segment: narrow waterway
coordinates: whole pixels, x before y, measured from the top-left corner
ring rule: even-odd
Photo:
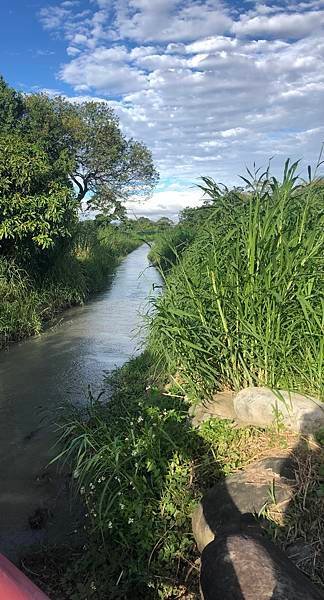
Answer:
[[[73,535],[75,524],[74,508],[69,505],[67,489],[68,483],[66,475],[57,476],[54,466],[45,468],[55,453],[53,446],[57,435],[52,425],[55,417],[67,400],[73,403],[83,403],[87,401],[87,391],[89,384],[94,394],[100,392],[105,371],[109,371],[122,364],[139,351],[144,336],[142,315],[147,308],[149,298],[161,283],[159,275],[155,269],[149,266],[147,256],[148,248],[144,244],[123,260],[105,291],[83,307],[73,308],[66,312],[57,324],[38,337],[33,338],[0,353],[0,551],[15,560],[31,543],[59,543]],[[33,529],[30,525],[30,517],[36,514],[32,521]]]

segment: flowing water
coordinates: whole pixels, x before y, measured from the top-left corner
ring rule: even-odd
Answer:
[[[143,320],[141,315],[147,308],[148,297],[153,294],[161,282],[159,275],[155,269],[149,266],[147,255],[147,246],[143,245],[125,258],[118,268],[107,289],[86,305],[68,310],[57,324],[38,337],[33,338],[0,353],[0,551],[15,560],[24,549],[32,544],[49,543],[60,543],[72,536],[75,528],[75,508],[69,505],[66,474],[58,476],[53,466],[45,468],[55,453],[53,445],[58,436],[52,425],[56,415],[67,400],[73,403],[83,403],[87,401],[87,391],[89,384],[94,395],[101,391],[104,371],[109,371],[122,364],[139,351],[140,343],[143,339]]]

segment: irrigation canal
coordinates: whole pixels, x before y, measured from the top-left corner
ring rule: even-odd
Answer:
[[[67,401],[74,404],[87,401],[89,384],[94,395],[101,391],[104,372],[120,366],[139,351],[144,334],[142,313],[146,310],[149,296],[155,293],[154,286],[162,284],[159,275],[155,269],[149,266],[147,257],[148,247],[143,245],[126,257],[118,267],[106,290],[84,306],[70,309],[42,335],[12,346],[6,351],[0,352],[0,552],[17,561],[20,554],[32,545],[53,544],[72,541],[75,529],[76,510],[69,502],[67,474],[58,475],[54,466],[46,467],[57,451],[53,447],[58,435],[52,425]]]

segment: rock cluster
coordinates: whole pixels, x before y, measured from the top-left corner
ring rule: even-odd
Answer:
[[[193,532],[199,549],[202,553],[200,582],[202,599],[207,600],[324,600],[324,594],[312,584],[285,554],[267,538],[262,529],[262,518],[257,518],[267,505],[274,503],[284,512],[292,496],[296,482],[293,457],[280,455],[253,463],[245,470],[217,483],[203,498],[192,517]]]

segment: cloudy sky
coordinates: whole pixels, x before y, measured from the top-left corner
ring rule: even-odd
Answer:
[[[237,175],[243,173],[245,165],[265,165],[272,155],[274,168],[277,173],[286,157],[302,158],[305,164],[315,162],[324,138],[324,0],[239,1],[203,0],[67,0],[53,3],[40,0],[1,0],[0,16],[2,29],[0,37],[1,63],[0,69],[9,83],[23,91],[42,90],[74,97],[103,99],[115,106],[125,132],[143,141],[151,148],[161,177],[160,184],[153,198],[144,207],[133,206],[134,213],[154,216],[173,215],[182,207],[196,204],[200,195],[195,187],[199,175],[208,175],[227,184],[239,184]]]

